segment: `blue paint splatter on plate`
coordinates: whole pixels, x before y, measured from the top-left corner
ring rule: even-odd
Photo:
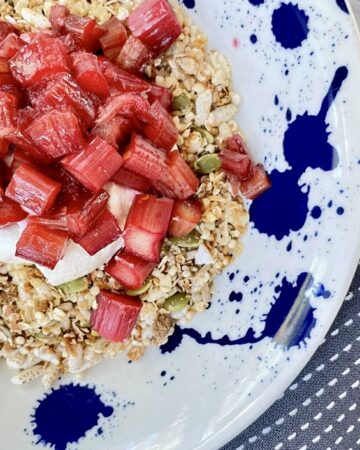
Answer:
[[[204,335],[192,328],[181,328],[177,325],[173,335],[169,337],[168,342],[161,347],[161,353],[170,353],[180,346],[184,336],[188,336],[199,344],[203,345],[212,344],[223,346],[230,346],[250,344],[254,344],[266,338],[272,338],[276,342],[286,348],[299,345],[311,336],[310,334],[316,323],[314,315],[315,310],[310,304],[309,297],[305,294],[312,290],[314,282],[312,275],[304,272],[300,274],[294,284],[290,282],[284,277],[280,285],[275,288],[274,302],[264,320],[264,328],[260,335],[256,336],[253,329],[249,328],[244,336],[232,340],[227,334],[219,338],[214,338],[211,332],[208,332]],[[296,327],[292,326],[296,323]]]
[[[306,111],[304,115],[298,115],[285,132],[283,144],[285,158],[291,168],[282,173],[275,169],[269,175],[273,186],[250,205],[250,214],[251,220],[257,230],[270,236],[274,236],[279,240],[289,235],[291,231],[299,231],[305,224],[308,212],[308,202],[310,187],[299,185],[299,179],[308,168],[330,171],[337,167],[339,159],[337,151],[328,141],[329,132],[327,130],[326,116],[342,85],[348,75],[348,68],[343,66],[337,69],[328,91],[322,103],[319,113],[311,116]]]
[[[348,14],[349,12],[349,11],[347,7],[345,0],[336,0],[336,2],[340,9],[344,12]]]
[[[34,412],[32,421],[34,425],[33,434],[38,437],[37,444],[49,445],[56,450],[66,450],[67,445],[71,443],[77,443],[88,431],[97,426],[100,416],[109,417],[113,414],[114,410],[111,406],[106,406],[102,401],[99,394],[96,393],[95,388],[87,386],[68,384],[52,390],[48,393],[40,401]]]
[[[282,3],[278,9],[274,10],[272,17],[272,30],[276,40],[283,47],[286,49],[294,49],[301,46],[302,42],[307,38],[309,31],[308,25],[309,17],[298,6],[291,3],[286,4]]]

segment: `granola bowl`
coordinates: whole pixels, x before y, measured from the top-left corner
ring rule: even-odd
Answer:
[[[218,449],[251,423],[285,391],[319,346],[340,307],[357,264],[360,248],[360,204],[356,202],[360,177],[359,128],[360,100],[355,94],[360,73],[360,54],[356,27],[344,2],[326,0],[315,6],[305,0],[283,3],[279,1],[185,0],[170,4],[165,0],[63,0],[17,0],[0,2],[0,46],[0,387],[3,409],[1,425],[3,448],[106,449]]]

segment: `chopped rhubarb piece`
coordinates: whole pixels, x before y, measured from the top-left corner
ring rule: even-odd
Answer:
[[[50,211],[40,216],[28,216],[27,223],[33,223],[43,225],[51,229],[62,230],[68,232],[67,213],[67,207],[62,207]]]
[[[23,87],[29,87],[43,79],[57,73],[65,72],[69,72],[69,66],[66,49],[63,43],[60,39],[48,38],[44,38],[21,48],[11,60],[10,65],[14,77]]]
[[[125,141],[127,137],[131,135],[132,129],[131,121],[127,119],[120,116],[115,116],[114,118],[104,123],[93,128],[92,133],[93,134],[98,136],[114,147],[116,148]]]
[[[125,250],[126,252],[152,262],[157,263],[160,261],[160,255],[162,244],[165,237],[161,234],[156,234],[135,226],[127,226],[123,235],[125,243]]]
[[[251,177],[253,173],[253,164],[250,158],[247,154],[237,152],[224,148],[220,154],[222,165],[222,169],[236,176],[239,180],[243,180],[247,179]]]
[[[253,200],[271,187],[271,182],[267,174],[262,165],[259,164],[253,167],[253,172],[252,177],[242,181],[241,180],[240,189],[243,195],[247,198]]]
[[[13,78],[10,67],[8,59],[0,57],[0,90],[3,91],[8,91],[7,85],[8,86],[13,86],[17,84],[15,79]],[[5,90],[4,88],[5,85]]]
[[[19,203],[24,210],[35,215],[40,215],[52,207],[61,189],[61,184],[55,181],[43,174],[33,167],[25,165],[21,165],[15,172],[6,190],[6,196]]]
[[[168,169],[165,153],[154,146],[139,135],[133,133],[131,140],[123,156],[125,162],[124,167],[148,179],[154,183],[160,179]]]
[[[162,148],[167,151],[169,151],[173,148],[177,141],[179,134],[175,125],[172,117],[169,113],[164,107],[158,99],[152,105],[150,110],[155,119],[152,123],[149,124],[144,127],[143,132],[146,138],[150,140],[155,146]]]
[[[26,165],[35,167],[39,164],[27,154],[17,147],[16,147],[14,152],[13,155],[13,159],[11,165],[11,172],[14,173],[21,165],[26,164]]]
[[[121,50],[116,60],[117,64],[122,68],[127,71],[136,74],[142,72],[146,65],[151,59],[153,55],[149,50],[140,40],[133,36],[129,36],[125,44]]]
[[[247,155],[249,154],[246,144],[242,137],[238,134],[235,134],[227,139],[224,144],[224,147],[229,150],[233,152],[235,152]]]
[[[171,151],[168,156],[168,170],[163,173],[161,178],[156,182],[152,184],[158,192],[167,197],[181,199],[179,200],[184,200],[195,194],[199,186],[199,180],[187,163],[183,159],[178,151]]]
[[[174,203],[173,200],[166,198],[156,198],[155,196],[147,194],[136,195],[127,219],[126,227],[133,226],[143,229],[152,233],[159,234],[165,236],[168,229]]]
[[[22,33],[20,36],[21,40],[26,43],[29,44],[34,42],[40,39],[47,38],[53,38],[58,37],[58,34],[52,30],[44,30],[40,31]]]
[[[4,21],[0,20],[0,41],[1,41],[9,34],[13,32],[16,33],[17,31],[15,27]]]
[[[88,189],[94,192],[98,192],[103,187],[105,183],[111,179],[123,163],[123,159],[119,153],[110,145],[100,137],[96,136],[77,154],[68,156],[62,159],[61,163],[65,169],[71,173],[76,179]]]
[[[101,191],[97,194],[93,195],[85,194],[75,202],[71,202],[67,207],[67,216],[68,228],[71,235],[77,238],[80,238],[85,235],[94,224],[99,215],[103,212],[107,205],[109,198],[109,194],[105,191]]]
[[[128,18],[128,26],[133,35],[139,39],[149,48],[157,54],[161,53],[168,49],[178,37],[181,33],[182,29],[176,18],[175,14],[167,0],[145,0],[141,5],[132,12]]]
[[[58,230],[52,230],[42,225],[29,223],[21,235],[16,247],[16,256],[41,265],[53,270],[56,265],[64,256],[68,240],[68,236],[65,232]]]
[[[142,192],[146,192],[150,189],[151,185],[149,180],[129,170],[122,166],[118,171],[112,178],[115,183],[120,185],[129,187],[137,191]]]
[[[24,41],[22,41],[18,35],[14,33],[11,33],[7,35],[7,37],[1,42],[0,47],[0,57],[5,57],[3,58],[9,59],[16,55],[16,54],[24,45]]]
[[[65,18],[70,14],[70,11],[65,6],[61,5],[53,5],[50,10],[49,19],[50,23],[51,23],[54,30],[62,33],[65,31],[64,22]]]
[[[147,94],[148,99],[151,105],[152,104],[157,100],[160,101],[160,102],[164,108],[168,111],[171,109],[172,102],[173,100],[173,96],[170,90],[164,87],[152,84],[150,90]]]
[[[93,311],[91,317],[91,327],[102,337],[110,341],[117,342],[122,342],[129,338],[138,318],[142,307],[142,303],[140,300],[133,297],[112,293],[102,290],[97,297],[98,306],[97,310]]]
[[[33,121],[33,122],[26,130],[27,134],[35,144],[48,158],[55,159],[78,151],[82,144],[83,139],[82,134],[77,117],[70,111],[62,111],[52,110],[43,114]]]
[[[155,267],[156,267],[156,264],[126,253],[122,251],[115,256],[105,268],[105,272],[121,284],[124,288],[132,290],[139,289]]]
[[[191,198],[184,201],[175,201],[172,213],[170,224],[168,231],[171,236],[178,237],[186,237],[196,226],[200,221],[202,217],[202,211],[201,204],[199,200],[195,198]]]
[[[121,231],[116,219],[106,208],[102,213],[97,219],[92,228],[80,239],[75,241],[84,248],[89,255],[94,255],[101,250],[119,238]]]
[[[16,132],[16,110],[17,100],[15,96],[4,92],[0,92],[0,138],[8,138]]]
[[[61,107],[72,108],[81,119],[86,127],[90,127],[94,120],[96,115],[96,108],[92,100],[73,78],[68,74],[62,74],[51,81],[44,86],[35,86],[33,90],[30,90],[30,98],[33,105],[39,110],[46,110]]]
[[[8,153],[9,147],[9,143],[6,139],[0,138],[0,159],[2,159],[6,157]]]
[[[76,52],[71,54],[71,59],[75,78],[82,88],[97,95],[102,98],[103,98],[109,95],[109,86],[107,81],[100,68],[98,57],[89,53],[83,52]]]
[[[64,46],[65,44],[66,49],[69,54],[81,49],[76,42],[74,38],[71,34],[66,34],[68,35],[63,35],[58,38],[63,42]]]
[[[126,29],[122,23],[114,16],[101,26],[107,31],[100,39],[100,43],[103,51],[106,57],[110,59],[115,59],[119,54],[127,39],[127,33]]]
[[[146,123],[153,123],[154,117],[151,112],[149,103],[146,98],[136,93],[130,93],[109,97],[104,106],[99,108],[98,117],[96,121],[96,125],[100,125],[108,122],[118,115],[127,118],[131,120],[138,119]]]
[[[125,71],[112,63],[105,58],[99,58],[100,65],[102,72],[107,80],[109,87],[119,93],[126,93],[133,92],[137,93],[146,92],[150,90],[151,85],[143,79]]]
[[[80,17],[72,14],[68,14],[64,19],[64,25],[65,31],[73,35],[74,39],[80,45],[86,50],[90,52],[95,51],[99,48],[99,40],[107,31],[98,26],[95,20],[85,17]]]
[[[0,201],[0,227],[3,227],[13,223],[21,222],[23,220],[27,217],[27,213],[21,208],[19,204],[5,197],[1,203]]]

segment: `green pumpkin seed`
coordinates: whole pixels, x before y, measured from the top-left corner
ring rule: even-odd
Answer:
[[[177,293],[165,300],[163,307],[169,311],[172,312],[178,312],[185,308],[188,304],[190,300],[190,296],[186,294],[182,293]]]
[[[173,111],[187,112],[187,111],[191,110],[192,106],[192,102],[191,101],[185,94],[181,94],[173,99],[172,106]]]
[[[138,289],[132,290],[127,290],[126,293],[127,295],[132,296],[138,296],[142,294],[143,294],[149,290],[151,283],[149,280],[147,283],[146,283]]]
[[[81,292],[88,288],[88,285],[86,277],[84,277],[62,284],[57,286],[57,288],[61,290],[63,293],[68,294],[72,294]]]
[[[199,158],[195,163],[195,167],[197,172],[204,175],[220,169],[221,165],[221,161],[220,157],[216,154],[208,154]]]
[[[193,130],[197,132],[204,138],[207,140],[208,144],[213,144],[214,142],[214,138],[211,133],[206,130],[206,129],[199,127],[194,127],[194,129]]]
[[[199,234],[194,231],[187,236],[185,237],[174,237],[168,238],[172,245],[173,244],[181,248],[193,249],[197,249],[199,247],[200,243],[200,238]]]

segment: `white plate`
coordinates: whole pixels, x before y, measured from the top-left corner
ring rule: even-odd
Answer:
[[[341,0],[294,0],[290,3],[279,0],[196,0],[196,8],[188,10],[209,36],[211,45],[224,52],[233,64],[235,85],[243,99],[239,120],[257,160],[264,162],[275,186],[251,206],[252,226],[246,240],[244,253],[234,265],[218,279],[216,291],[210,311],[198,316],[190,328],[178,330],[162,353],[157,349],[150,351],[139,363],[129,364],[123,359],[106,362],[90,372],[87,381],[75,386],[67,378],[50,393],[44,394],[38,384],[22,387],[11,386],[9,374],[3,363],[0,374],[2,449],[32,449],[47,443],[57,449],[172,449],[217,449],[247,426],[278,398],[304,366],[319,345],[339,309],[353,274],[360,247],[360,204],[358,195],[360,179],[360,53],[355,27]],[[195,2],[186,0],[188,6]]]

